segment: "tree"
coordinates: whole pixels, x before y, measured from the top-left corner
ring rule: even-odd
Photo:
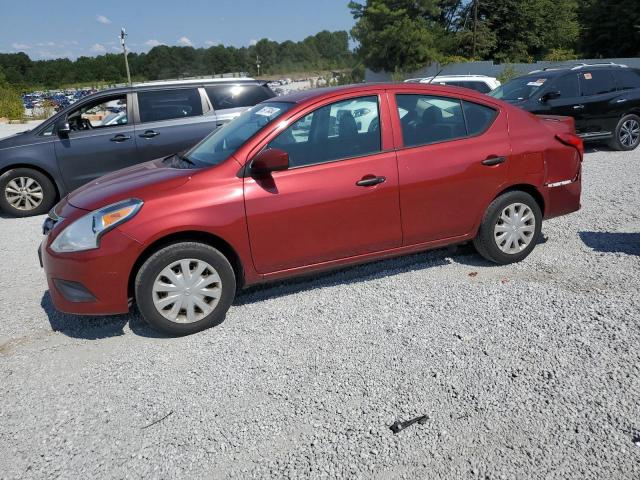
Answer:
[[[436,0],[366,0],[365,5],[352,0],[349,5],[352,14],[357,21],[351,32],[352,37],[359,42],[356,52],[362,59],[365,65],[375,71],[385,71],[403,73],[416,70],[437,59],[439,54],[436,42],[438,25],[437,19],[440,13]]]
[[[21,119],[24,115],[24,107],[20,95],[9,85],[3,72],[0,68],[0,117],[6,117],[10,119]]]
[[[579,11],[579,17],[582,27],[580,34],[580,45],[586,57],[633,57],[640,56],[640,2],[636,0],[621,1],[617,0],[585,0]]]

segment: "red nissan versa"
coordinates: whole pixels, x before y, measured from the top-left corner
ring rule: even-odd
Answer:
[[[54,305],[61,311],[79,314],[117,314],[127,312],[132,298],[146,320],[158,329],[176,335],[193,333],[221,322],[239,287],[472,240],[480,255],[502,265],[524,259],[536,245],[543,220],[580,209],[582,142],[574,133],[573,119],[562,117],[538,117],[498,100],[466,89],[420,84],[362,85],[308,91],[264,101],[206,138],[189,152],[142,164],[106,176],[73,192],[53,209],[44,225],[45,238],[40,251]]]

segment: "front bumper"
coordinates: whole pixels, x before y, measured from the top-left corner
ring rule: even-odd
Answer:
[[[117,228],[105,234],[101,239],[99,249],[62,254],[51,251],[49,247],[52,239],[47,235],[39,248],[39,255],[45,271],[50,294],[55,308],[61,312],[86,315],[103,315],[127,313],[129,309],[129,279],[133,266],[141,251],[142,245],[122,233]]]

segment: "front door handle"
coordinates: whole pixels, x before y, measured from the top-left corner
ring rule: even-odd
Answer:
[[[579,104],[572,107],[574,108],[572,109],[577,110],[582,110],[586,107],[582,104]]]
[[[119,143],[124,141],[129,140],[133,137],[129,136],[126,136],[121,134],[118,134],[110,139],[110,141],[116,142]]]
[[[483,165],[488,166],[493,166],[501,164],[505,162],[506,162],[506,157],[502,156],[491,156],[481,162]]]
[[[141,134],[140,133],[139,137],[144,138],[153,138],[161,134],[152,130],[148,130]]]
[[[355,185],[364,187],[377,185],[386,181],[386,177],[382,176],[368,176],[364,177],[360,180],[355,183],[357,184]]]

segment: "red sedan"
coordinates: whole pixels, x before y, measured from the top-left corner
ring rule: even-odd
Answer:
[[[574,133],[573,119],[562,117],[538,117],[495,99],[466,89],[419,84],[364,85],[315,90],[272,99],[256,106],[212,134],[184,155],[176,155],[116,172],[75,191],[56,206],[45,223],[41,255],[54,305],[61,311],[79,314],[115,314],[128,312],[132,298],[148,323],[170,334],[189,334],[222,322],[239,287],[473,240],[478,253],[494,263],[505,264],[522,260],[533,250],[540,234],[542,220],[580,209],[582,142]]]

